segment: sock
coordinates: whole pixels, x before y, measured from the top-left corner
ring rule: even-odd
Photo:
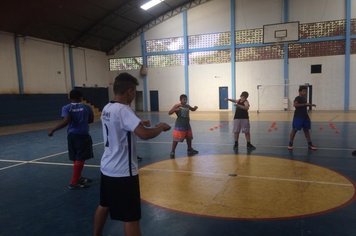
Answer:
[[[291,141],[289,141],[289,146],[293,146],[293,142]]]
[[[78,183],[80,176],[81,178],[81,173],[84,166],[84,161],[74,161],[73,166],[73,173],[71,181],[71,184],[74,185]]]

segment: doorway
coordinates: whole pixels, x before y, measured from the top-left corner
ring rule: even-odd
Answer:
[[[228,109],[228,101],[225,101],[225,98],[228,98],[228,87],[219,87],[219,109]]]
[[[157,90],[154,90],[150,91],[150,111],[159,111],[159,95]]]
[[[135,111],[143,112],[141,111],[143,111],[143,92],[141,91],[136,91],[135,104]]]

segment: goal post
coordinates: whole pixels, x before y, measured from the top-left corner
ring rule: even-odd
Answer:
[[[293,110],[292,103],[294,99],[298,94],[299,84],[261,84],[257,86],[257,113],[260,113],[262,111],[286,111]],[[285,95],[285,91],[287,92],[287,96]]]

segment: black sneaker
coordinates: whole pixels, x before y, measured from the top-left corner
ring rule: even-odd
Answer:
[[[251,151],[256,149],[256,147],[251,144],[248,144],[247,147],[248,150]]]
[[[93,182],[93,180],[85,177],[80,177],[80,179],[78,181],[79,184],[88,184]]]
[[[353,156],[356,156],[356,151],[355,149],[352,153]]]
[[[74,190],[86,188],[90,187],[88,186],[90,185],[78,183],[76,184],[71,184],[67,186],[69,188],[67,189]]]
[[[188,156],[192,156],[199,153],[197,150],[191,149],[189,150],[187,150],[187,152]]]

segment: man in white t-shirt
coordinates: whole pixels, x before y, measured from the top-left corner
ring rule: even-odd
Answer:
[[[136,95],[136,87],[138,83],[137,79],[128,73],[121,73],[115,78],[114,89],[115,99],[104,107],[101,117],[105,149],[101,161],[101,175],[100,198],[100,203],[96,211],[94,221],[94,236],[101,236],[107,218],[110,212],[111,219],[125,222],[124,223],[125,236],[137,236],[141,235],[139,221],[141,217],[141,209],[137,159],[136,148],[136,136],[142,139],[147,139],[154,138],[162,132],[170,129],[169,125],[165,123],[160,123],[152,128],[145,127],[141,121],[141,119],[136,116],[134,111],[130,108],[130,104],[134,99]]]

